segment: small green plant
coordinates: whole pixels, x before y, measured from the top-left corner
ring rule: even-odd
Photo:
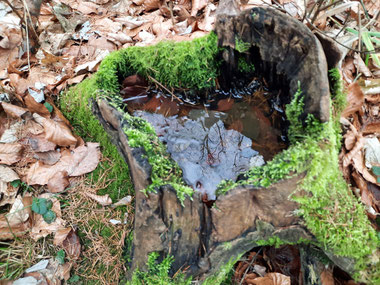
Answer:
[[[370,56],[371,54],[372,59],[376,64],[376,65],[380,66],[380,54],[375,52],[375,48],[374,45],[380,45],[380,32],[376,32],[368,31],[367,29],[363,29],[360,34],[361,34],[361,38],[363,42],[366,47],[368,52],[372,52],[367,54],[367,58],[366,61],[368,61],[369,54]],[[357,36],[359,36],[359,32],[353,28],[347,27],[346,26],[346,30],[351,33]]]
[[[60,264],[64,264],[65,262],[65,251],[62,249],[58,251],[56,255],[56,258],[59,263]]]
[[[56,213],[51,210],[53,203],[51,200],[43,198],[33,198],[32,209],[32,211],[43,216],[44,221],[49,224],[50,224],[55,221],[56,217]]]
[[[236,36],[235,39],[235,50],[239,52],[240,53],[244,53],[248,51],[251,45],[252,44],[243,41],[243,40]]]
[[[191,284],[191,277],[185,278],[184,274],[180,273],[176,274],[172,277],[169,276],[169,271],[174,260],[172,256],[168,256],[162,260],[159,264],[157,261],[160,253],[154,252],[149,254],[147,264],[147,271],[141,271],[138,269],[134,271],[131,281],[126,283],[129,285],[138,285],[142,284],[157,285],[186,285]]]
[[[239,72],[246,73],[253,73],[255,70],[255,68],[253,64],[252,63],[248,63],[244,57],[240,56],[238,59],[238,68]]]
[[[373,166],[372,169],[372,171],[377,178],[377,182],[380,183],[380,166]]]
[[[45,101],[44,105],[48,110],[51,114],[53,111],[53,107],[50,103],[46,102]]]

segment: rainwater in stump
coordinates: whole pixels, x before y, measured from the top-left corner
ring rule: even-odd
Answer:
[[[215,192],[219,183],[223,180],[235,180],[243,177],[240,174],[256,166],[262,166],[287,146],[286,127],[286,121],[284,107],[281,101],[281,91],[272,91],[264,80],[258,78],[252,73],[240,73],[228,84],[229,88],[206,90],[207,91],[181,90],[171,91],[162,86],[148,86],[147,81],[138,75],[129,76],[123,81],[121,93],[127,111],[136,116],[147,120],[154,128],[159,138],[166,146],[168,152],[182,169],[184,181],[195,190],[203,194],[204,200],[216,200]]]

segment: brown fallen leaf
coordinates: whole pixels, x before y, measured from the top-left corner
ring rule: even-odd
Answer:
[[[13,164],[19,161],[22,157],[23,150],[23,146],[21,144],[17,143],[0,143],[0,164],[12,165]]]
[[[124,197],[117,202],[111,205],[113,206],[110,207],[115,208],[119,206],[125,206],[130,204],[132,200],[132,198],[129,194],[128,196]]]
[[[12,207],[8,214],[0,214],[0,240],[6,240],[25,235],[29,231],[31,227],[31,221],[30,217],[31,215],[31,211],[32,197],[23,197],[25,198],[18,197]]]
[[[68,174],[68,176],[79,176],[90,172],[94,170],[97,166],[100,158],[99,143],[87,143],[87,146],[80,146],[75,149],[71,152],[67,150],[63,150],[61,153],[61,159],[55,164],[51,166],[45,165],[39,161],[32,165],[29,170],[27,174],[27,181],[29,185],[37,185],[35,184],[43,185],[47,184],[50,179],[58,172],[62,171],[66,171]]]
[[[44,128],[34,120],[27,120],[27,122],[25,124],[25,130],[29,133],[34,135],[38,135],[44,132]]]
[[[29,145],[34,152],[45,152],[54,151],[56,147],[56,144],[46,139],[45,133],[42,133],[38,135],[32,135],[21,140],[20,142],[25,145]]]
[[[372,122],[367,124],[366,124],[362,127],[364,127],[363,132],[364,135],[373,134],[380,134],[380,122]]]
[[[12,182],[12,181],[20,179],[17,173],[9,167],[1,165],[0,166],[0,181],[8,182]]]
[[[368,182],[363,179],[363,178],[358,172],[354,171],[352,172],[352,176],[354,180],[356,185],[360,190],[360,197],[363,203],[368,206],[373,206],[374,199],[373,195],[368,189]]]
[[[265,277],[259,277],[253,280],[252,283],[252,284],[257,285],[290,285],[291,283],[290,277],[279,273],[272,272],[265,275]]]
[[[48,180],[47,187],[50,193],[58,193],[63,192],[70,183],[68,179],[67,171],[60,171],[56,173]]]
[[[70,233],[72,229],[71,227],[66,227],[68,228],[63,228],[58,230],[55,235],[54,237],[54,241],[53,242],[55,246],[62,246],[63,242],[67,237],[69,233]]]
[[[51,119],[48,119],[41,116],[35,113],[36,114],[33,114],[34,119],[39,123],[43,125],[45,132],[45,136],[47,140],[61,146],[66,146],[75,145],[77,141],[77,140],[73,135],[69,127],[62,122],[57,122]]]
[[[44,104],[36,102],[34,98],[33,98],[29,93],[24,96],[24,101],[28,109],[31,113],[36,113],[43,117],[48,118],[50,118],[51,114],[50,113]]]
[[[354,58],[354,63],[358,71],[358,72],[362,73],[365,77],[372,77],[372,74],[368,67],[367,67],[365,63],[361,57],[359,53],[355,53]]]
[[[103,206],[108,206],[112,204],[112,200],[109,196],[108,194],[102,196],[91,193],[89,193],[85,192],[86,195],[97,202]]]
[[[66,253],[71,259],[75,260],[79,258],[81,251],[81,247],[79,238],[75,231],[72,228],[65,239],[63,240],[62,245]]]
[[[351,164],[354,157],[363,155],[361,151],[364,145],[364,138],[361,136],[357,136],[356,139],[356,143],[351,149],[351,151],[346,154],[343,158],[343,167],[347,167]]]
[[[332,270],[328,269],[324,269],[321,274],[321,284],[324,285],[334,285],[335,283]]]
[[[351,115],[356,112],[359,112],[360,115],[363,115],[363,111],[362,109],[364,101],[364,95],[360,86],[357,81],[348,86],[348,90],[347,97],[348,106],[346,108],[342,113],[342,117],[347,117]]]
[[[37,152],[34,154],[34,158],[38,159],[46,165],[53,165],[58,162],[61,157],[61,153],[57,151],[53,150],[52,151],[42,152]]]
[[[1,104],[5,112],[10,116],[16,118],[21,118],[28,110],[24,108],[20,107],[16,105],[10,104],[5,102],[1,102]]]
[[[204,9],[202,8],[206,7],[208,1],[206,0],[192,0],[192,3],[191,16],[196,16],[199,10]]]

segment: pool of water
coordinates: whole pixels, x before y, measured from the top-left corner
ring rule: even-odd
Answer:
[[[268,91],[256,80],[246,87],[227,91],[215,90],[195,102],[188,99],[186,92],[176,93],[143,88],[132,94],[123,94],[128,111],[134,115],[146,119],[154,128],[159,138],[166,146],[168,152],[181,168],[185,182],[196,191],[206,194],[209,200],[215,199],[215,191],[219,183],[224,179],[236,180],[241,173],[251,168],[263,165],[277,153],[286,147],[287,143],[284,129],[282,129],[285,121],[284,114],[275,94]]]

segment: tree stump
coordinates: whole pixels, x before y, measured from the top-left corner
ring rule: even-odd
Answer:
[[[302,173],[292,178],[283,180],[266,187],[239,186],[218,197],[212,206],[203,202],[200,194],[194,193],[192,199],[186,198],[182,206],[171,184],[162,186],[156,192],[145,195],[142,191],[150,185],[152,168],[149,163],[143,148],[131,148],[124,130],[129,124],[124,118],[123,112],[108,100],[101,98],[93,102],[93,110],[128,164],[136,193],[131,273],[137,268],[145,269],[148,253],[159,252],[162,258],[168,255],[173,256],[172,273],[185,269],[188,275],[202,279],[215,273],[230,260],[274,237],[288,243],[296,243],[302,240],[314,240],[313,236],[306,228],[301,218],[294,213],[300,206],[289,197],[306,174]],[[254,62],[256,67],[262,71],[266,79],[288,90],[287,94],[295,94],[300,85],[303,92],[305,105],[303,119],[310,113],[323,122],[329,121],[330,113],[330,98],[326,59],[320,42],[304,25],[288,16],[270,8],[255,8],[236,15],[218,14],[215,30],[220,46],[225,47],[223,54],[222,76],[226,78],[233,76],[237,65],[236,50],[241,42],[246,48],[244,53],[248,61]],[[325,253],[346,271],[353,272],[351,259],[336,256],[327,249]],[[290,101],[291,95],[284,99]]]

